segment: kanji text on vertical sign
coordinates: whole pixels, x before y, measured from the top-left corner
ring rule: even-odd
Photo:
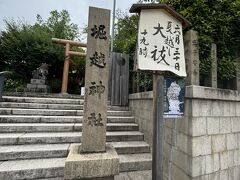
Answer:
[[[104,152],[106,144],[106,133],[107,111],[107,100],[108,86],[109,46],[109,42],[110,20],[110,11],[108,10],[90,7],[89,11],[88,36],[86,64],[85,81],[85,93],[84,116],[82,136],[82,141],[81,152]]]
[[[182,23],[172,16],[166,11],[163,9],[150,9],[146,10],[142,10],[140,15],[138,37],[138,61],[137,65],[139,70],[145,70],[170,71],[179,76],[185,77],[186,75],[185,61],[183,40]]]

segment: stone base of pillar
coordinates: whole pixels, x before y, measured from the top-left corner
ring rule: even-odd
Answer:
[[[79,180],[77,179],[86,180],[114,180],[114,175],[120,174],[119,173],[119,157],[116,151],[112,146],[107,144],[106,147],[106,152],[102,153],[79,153],[80,151],[78,150],[82,147],[79,145],[71,145],[69,154],[65,162],[64,179],[69,180]]]

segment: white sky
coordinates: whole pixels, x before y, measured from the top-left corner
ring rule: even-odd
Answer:
[[[79,26],[79,28],[83,28],[87,24],[88,16],[88,7],[91,6],[109,9],[112,10],[113,6],[113,0],[0,0],[0,31],[5,29],[5,26],[3,22],[3,18],[11,18],[15,20],[19,18],[30,24],[34,24],[36,21],[36,15],[39,14],[45,19],[49,16],[49,11],[56,10],[60,11],[66,9],[70,14],[71,21]],[[116,9],[119,9],[123,11],[128,12],[132,4],[137,2],[137,0],[116,0]]]

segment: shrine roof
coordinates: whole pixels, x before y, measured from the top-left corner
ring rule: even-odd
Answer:
[[[191,23],[185,18],[176,11],[171,7],[166,4],[133,4],[129,11],[131,13],[139,13],[142,11],[140,10],[153,9],[162,9],[166,11],[171,15],[181,22],[183,26],[184,29],[190,27],[191,25]]]

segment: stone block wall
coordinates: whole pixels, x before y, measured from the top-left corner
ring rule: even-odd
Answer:
[[[152,148],[153,126],[153,116],[152,112],[153,106],[153,92],[151,91],[149,92],[137,93],[129,95],[129,105],[130,109],[132,112],[135,119],[139,126],[139,130],[144,133],[144,135],[145,141],[149,143],[151,148]]]
[[[164,133],[165,137],[164,146],[164,180],[240,180],[240,94],[236,91],[216,89],[207,87],[193,86],[188,86],[186,89],[185,110],[185,114],[184,118],[176,119],[165,119],[165,124]],[[141,131],[145,133],[146,141],[152,145],[152,126],[147,123],[152,123],[152,116],[147,115],[146,111],[152,112],[152,109],[147,109],[147,107],[152,107],[150,96],[152,95],[149,91],[148,95],[148,99],[139,99],[142,97],[140,94],[130,95],[130,107],[133,111],[133,115],[135,115],[137,123],[139,123]]]

